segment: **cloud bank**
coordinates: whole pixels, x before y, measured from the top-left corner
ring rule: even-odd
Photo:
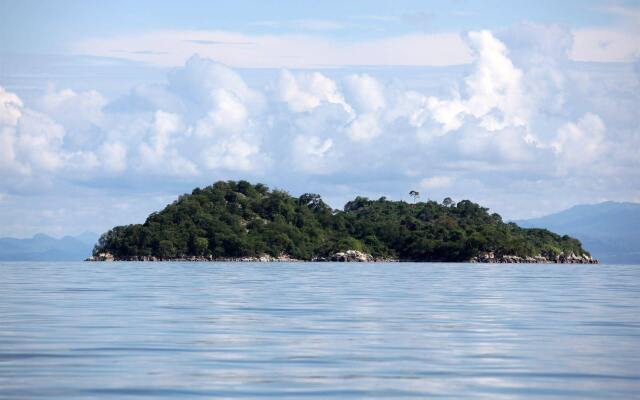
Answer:
[[[195,54],[168,74],[165,82],[137,86],[123,96],[109,100],[96,91],[51,90],[37,102],[27,105],[15,94],[0,87],[0,181],[5,202],[24,194],[50,191],[57,186],[94,187],[97,181],[137,188],[137,194],[161,186],[206,184],[221,178],[240,177],[271,182],[301,190],[317,189],[337,203],[356,193],[402,195],[410,188],[422,189],[422,199],[448,196],[472,198],[519,218],[574,202],[614,196],[629,198],[640,195],[639,164],[640,133],[637,128],[640,99],[639,85],[632,65],[615,75],[576,66],[569,58],[574,36],[562,27],[525,24],[504,32],[477,31],[468,33],[463,41],[474,63],[463,78],[442,92],[417,91],[401,81],[381,78],[365,73],[350,73],[336,78],[323,71],[281,69],[276,80],[263,87],[252,87],[238,70]],[[418,40],[413,52],[426,52]],[[231,37],[236,43],[250,39]]]
[[[211,58],[230,66],[252,68],[317,68],[355,66],[446,66],[473,63],[474,45],[456,32],[415,32],[382,37],[366,38],[344,41],[308,34],[252,34],[230,31],[174,30],[155,31],[111,37],[82,39],[69,47],[71,53],[139,61],[160,66],[179,67],[194,54]],[[581,28],[568,32],[572,43],[566,52],[570,60],[588,62],[632,62],[640,53],[640,33],[637,16],[623,17],[628,23],[620,28]]]
[[[336,66],[373,65],[410,65],[439,66],[463,64],[473,61],[468,47],[458,33],[410,33],[402,35],[347,42],[340,42],[319,36],[303,34],[257,35],[226,31],[190,31],[165,30],[115,37],[86,39],[74,44],[69,48],[72,53],[125,59],[172,67],[183,65],[184,61],[195,54],[213,58],[220,62],[237,67],[260,68],[319,68]],[[432,51],[414,51],[418,48],[428,49]]]

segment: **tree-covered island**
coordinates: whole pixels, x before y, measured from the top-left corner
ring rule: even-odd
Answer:
[[[243,181],[221,181],[207,187],[194,189],[191,194],[185,194],[159,212],[152,213],[144,223],[116,227],[102,235],[89,260],[296,260],[383,261],[387,260],[467,262],[568,262],[591,263],[595,262],[577,239],[559,235],[543,229],[523,229],[512,223],[505,223],[500,216],[468,200],[454,202],[448,198],[441,203],[433,201],[417,202],[418,193],[412,191],[413,203],[358,197],[346,204],[343,210],[333,210],[316,194],[307,193],[295,198],[283,190],[270,190],[267,186]]]

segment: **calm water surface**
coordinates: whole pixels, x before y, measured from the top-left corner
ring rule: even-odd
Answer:
[[[415,398],[436,397],[470,399],[549,398],[640,398],[640,266],[402,264],[175,263],[0,263],[0,399],[226,398]]]

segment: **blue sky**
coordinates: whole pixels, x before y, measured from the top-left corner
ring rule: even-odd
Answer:
[[[189,2],[0,1],[0,236],[29,236],[39,231],[58,236],[86,231],[102,232],[117,224],[138,222],[182,193],[221,179],[246,179],[289,190],[293,194],[318,192],[337,208],[356,195],[402,199],[414,188],[426,199],[472,199],[511,219],[538,216],[577,204],[613,200],[640,201],[640,129],[640,2],[574,1],[461,1]]]
[[[199,30],[216,29],[258,33],[282,33],[305,30],[298,22],[325,21],[326,25],[309,23],[306,28],[325,31],[330,35],[348,40],[358,37],[378,36],[412,31],[416,28],[437,31],[458,31],[504,27],[526,20],[544,23],[559,23],[574,27],[610,26],[616,19],[616,15],[601,11],[612,4],[596,1],[510,1],[507,7],[503,1],[301,1],[294,2],[252,1],[237,2],[215,1],[164,2],[152,1],[79,1],[47,2],[26,0],[28,1],[3,1],[4,21],[0,29],[5,40],[1,45],[2,51],[35,52],[63,51],[69,43],[83,36],[112,35],[170,28]],[[615,6],[632,7],[634,2],[616,2]]]

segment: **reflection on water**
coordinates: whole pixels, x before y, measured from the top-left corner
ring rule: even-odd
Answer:
[[[572,265],[477,265],[402,263],[382,264],[127,263],[0,263],[0,399],[168,397],[279,398],[421,398],[438,395],[448,398],[639,398],[640,390],[640,266]]]

